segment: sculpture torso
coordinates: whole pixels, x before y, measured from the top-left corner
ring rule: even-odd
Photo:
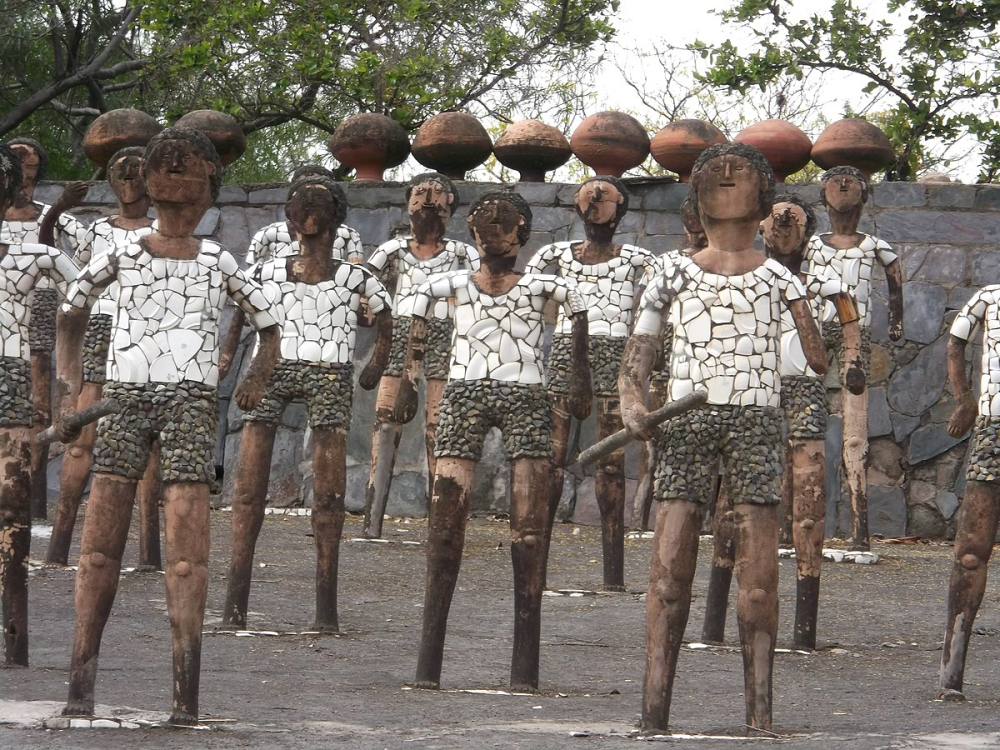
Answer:
[[[2,344],[2,356],[28,360],[30,356],[28,326],[32,318],[26,297],[44,278],[65,293],[67,287],[75,278],[77,269],[70,259],[57,249],[37,243],[9,243],[0,261],[0,340]]]
[[[1000,417],[1000,284],[985,287],[978,291],[966,304],[957,315],[952,325],[951,334],[966,341],[970,340],[977,325],[981,325],[983,333],[982,356],[980,368],[980,391],[978,412],[980,416]]]
[[[287,221],[273,223],[262,228],[252,238],[246,256],[246,264],[252,265],[266,260],[284,258],[299,253],[298,241],[293,238],[289,231]],[[360,235],[353,228],[341,224],[337,230],[330,256],[337,260],[345,260],[352,263],[362,263],[364,259]]]
[[[90,263],[93,258],[108,254],[116,247],[122,247],[135,243],[142,237],[155,230],[156,225],[134,229],[126,229],[113,226],[106,217],[95,221],[88,228],[74,258],[78,266],[83,267]],[[115,300],[117,296],[117,286],[113,283],[100,295],[92,311],[92,315],[106,315],[113,316],[115,312]]]
[[[39,210],[39,214],[36,219],[28,221],[0,221],[0,243],[15,244],[37,244],[40,224],[52,206],[46,204],[35,202]],[[55,230],[55,238],[58,246],[65,251],[75,253],[82,242],[87,229],[70,214],[63,212],[57,220]],[[54,289],[53,283],[47,278],[42,278],[36,288],[41,289]]]
[[[818,235],[811,237],[804,255],[803,272],[814,274],[819,267],[827,266],[845,283],[857,302],[859,317],[859,322],[862,327],[869,327],[871,320],[870,306],[871,284],[875,261],[878,260],[883,266],[887,266],[897,259],[897,255],[887,243],[871,235],[861,234],[862,240],[854,247],[839,249],[826,244],[823,238],[828,235]],[[835,313],[831,305],[827,305],[824,314],[824,321],[834,320]]]

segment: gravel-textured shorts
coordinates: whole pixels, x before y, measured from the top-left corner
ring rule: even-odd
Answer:
[[[734,502],[773,505],[779,502],[781,491],[782,461],[782,412],[772,407],[717,405],[708,404],[697,408],[664,423],[657,445],[654,479],[654,497],[658,500],[682,499],[707,504],[714,497],[714,480],[721,455],[724,484],[730,487]]]
[[[59,295],[56,289],[37,289],[32,292],[30,303],[31,313],[29,325],[29,343],[31,352],[50,352],[54,350],[56,338],[56,314],[59,302]]]
[[[451,380],[445,386],[440,404],[440,419],[436,434],[435,456],[480,460],[485,439],[491,427],[500,428],[509,461],[523,457],[536,458],[552,458],[551,437],[551,398],[543,385],[528,385],[487,379],[483,380]]]
[[[654,364],[650,376],[650,382],[668,383],[670,376],[670,364],[672,352],[673,340],[673,325],[665,324],[663,328],[661,356]]]
[[[823,334],[828,351],[836,354],[841,371],[843,371],[844,343],[842,326],[838,320],[823,322]],[[866,379],[870,378],[871,346],[871,333],[870,328],[864,326],[860,327],[861,338],[861,351]]]
[[[91,315],[85,335],[83,354],[83,382],[102,384],[106,381],[107,363],[110,346],[113,317],[108,315]]]
[[[451,319],[428,318],[424,360],[424,378],[435,380],[448,380],[449,376],[454,324]],[[384,375],[398,377],[402,375],[407,350],[411,318],[393,316],[393,336],[388,363],[384,371]]]
[[[211,484],[215,478],[214,456],[219,405],[216,388],[192,381],[176,383],[131,383],[108,381],[103,388],[103,398],[116,398],[122,406],[120,413],[104,417],[98,422],[94,458],[94,472],[108,473],[138,481],[144,473],[153,441],[159,440],[161,474],[163,483],[200,482]]]
[[[780,395],[787,425],[787,435],[789,439],[810,440],[814,439],[825,440],[827,427],[828,413],[825,385],[822,378],[805,375],[780,376]]]
[[[966,479],[976,481],[995,481],[1000,479],[1000,435],[1000,417],[977,416],[971,440],[970,456]]]
[[[30,364],[28,360],[15,357],[0,356],[0,427],[32,426],[33,420],[32,381]]]
[[[278,422],[288,404],[293,401],[303,401],[306,407],[310,427],[335,430],[345,432],[350,424],[353,389],[353,365],[316,362],[297,361],[280,359],[274,368],[264,396],[254,410],[244,415],[244,421],[259,421]]]
[[[589,349],[588,356],[591,374],[593,392],[594,396],[618,396],[617,381],[627,338],[603,336],[590,336],[589,341]],[[554,334],[548,362],[547,383],[551,393],[565,395],[569,393],[570,381],[572,370],[572,335],[564,334]]]

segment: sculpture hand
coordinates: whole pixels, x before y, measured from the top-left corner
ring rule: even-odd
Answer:
[[[369,361],[359,376],[359,383],[364,390],[372,390],[379,384],[384,368],[380,367],[371,360]]]
[[[649,412],[645,405],[639,402],[636,402],[622,409],[622,418],[623,424],[627,432],[635,439],[647,442],[653,439],[656,430],[649,425]]]
[[[863,367],[860,361],[856,361],[850,363],[849,367],[845,375],[845,385],[848,391],[855,395],[860,395],[864,392],[866,385],[866,378]]]
[[[592,410],[593,396],[592,386],[589,368],[575,369],[571,377],[568,399],[568,410],[573,417],[579,420],[585,420],[590,414]]]
[[[250,412],[258,405],[265,392],[267,383],[264,379],[254,372],[254,368],[251,366],[243,380],[240,384],[236,391],[235,396],[238,407],[245,412]]]
[[[410,379],[404,375],[400,380],[393,412],[394,416],[394,421],[399,424],[405,424],[411,421],[415,416],[417,411],[418,399],[417,389]]]
[[[76,206],[82,203],[86,196],[90,185],[87,181],[75,181],[66,185],[59,197],[52,206],[60,211]]]
[[[947,433],[954,438],[960,438],[971,429],[978,411],[976,402],[970,392],[960,400],[947,425]]]
[[[72,427],[67,424],[65,417],[70,416],[70,413],[62,415],[62,418],[55,422],[56,428],[56,436],[59,441],[64,444],[68,444],[74,442],[80,435],[82,431],[82,426]]]
[[[901,320],[889,320],[888,332],[889,338],[893,341],[899,341],[903,336],[903,328]]]

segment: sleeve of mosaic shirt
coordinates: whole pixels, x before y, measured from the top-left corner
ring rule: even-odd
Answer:
[[[977,329],[982,323],[985,318],[987,309],[992,305],[996,305],[1000,292],[1000,285],[992,285],[979,290],[963,307],[957,315],[950,329],[950,334],[966,341],[970,340]]]
[[[66,297],[68,293],[68,289],[76,280],[80,271],[77,265],[66,255],[56,248],[45,246],[48,251],[39,257],[38,262],[39,267],[56,285],[61,296]]]
[[[76,276],[76,280],[70,284],[66,296],[66,302],[63,307],[64,311],[68,311],[72,308],[91,309],[96,302],[101,292],[115,280],[118,274],[118,255],[126,249],[120,246],[112,252],[102,254],[96,258],[92,258],[79,272]]]
[[[673,299],[686,283],[680,264],[667,253],[660,257],[657,271],[647,286],[640,300],[635,321],[634,334],[658,337],[661,333],[664,321],[668,313]]]
[[[413,310],[413,316],[426,319],[430,317],[434,300],[453,296],[455,288],[455,278],[460,277],[467,280],[470,272],[462,271],[460,272],[447,272],[433,275],[426,281],[419,285],[414,293]]]
[[[266,299],[260,284],[250,279],[239,267],[234,257],[227,251],[223,251],[219,258],[219,267],[228,291],[236,304],[245,312],[250,323],[258,331],[273,325],[280,325],[284,320],[279,306],[273,305]]]

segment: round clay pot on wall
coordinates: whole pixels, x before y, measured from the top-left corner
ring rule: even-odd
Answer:
[[[385,115],[374,113],[362,113],[345,119],[328,141],[328,150],[339,162],[354,169],[356,180],[382,181],[384,171],[402,164],[410,154],[410,144],[407,134],[400,124]]]
[[[653,137],[650,146],[651,155],[661,166],[679,175],[680,182],[684,183],[688,182],[693,167],[699,155],[709,146],[728,142],[726,136],[714,125],[706,121],[695,119],[681,119],[668,124]]]
[[[810,161],[812,143],[807,135],[792,123],[778,119],[770,119],[750,125],[734,137],[733,141],[752,146],[760,151],[771,165],[777,182],[784,182],[786,177],[803,169]]]
[[[573,153],[584,164],[594,170],[595,174],[621,177],[624,172],[643,163],[649,154],[650,146],[649,136],[642,125],[634,118],[622,112],[607,111],[595,114],[585,119],[573,133],[570,143]]]
[[[887,136],[876,126],[864,120],[855,118],[846,118],[833,123],[824,130],[813,146],[811,154],[812,160],[823,169],[830,169],[837,166],[852,166],[857,168],[870,178],[871,174],[891,164],[895,158],[892,146]]]
[[[572,155],[570,145],[563,133],[556,128],[536,120],[525,120],[509,125],[493,146],[493,151],[498,161],[506,167],[518,171],[520,175],[520,181],[529,182],[544,182],[546,172],[556,169],[566,163]]]
[[[413,156],[418,162],[455,180],[464,180],[466,173],[483,163],[493,151],[493,144],[485,128],[474,116],[459,112],[446,112],[428,118],[418,130],[412,146]]]
[[[246,137],[239,123],[230,115],[214,110],[197,110],[184,115],[174,123],[175,127],[188,128],[202,132],[212,142],[216,149],[223,166],[227,166],[241,157],[246,150],[247,144]]]
[[[128,108],[123,108],[106,112],[95,119],[88,128],[84,136],[82,145],[85,153],[90,160],[101,169],[106,168],[109,161],[118,150],[128,147],[145,147],[151,138],[162,130],[162,126],[151,116],[139,110]]]

